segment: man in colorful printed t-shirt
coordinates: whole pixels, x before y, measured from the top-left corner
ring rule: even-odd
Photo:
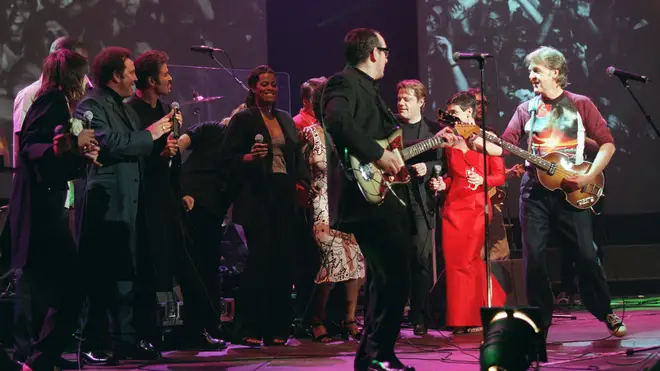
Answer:
[[[541,308],[545,336],[552,322],[553,297],[546,266],[546,249],[550,232],[562,234],[570,244],[561,246],[565,249],[574,249],[576,267],[582,299],[588,310],[599,320],[605,322],[611,334],[618,337],[625,336],[627,329],[621,319],[611,310],[609,289],[594,245],[590,211],[575,209],[567,203],[562,192],[548,190],[539,183],[534,168],[528,165],[526,173],[521,181],[520,212],[526,279],[526,292],[530,305]],[[590,170],[585,174],[574,177],[566,181],[568,187],[577,189],[594,182],[595,177],[606,167],[615,151],[612,135],[605,121],[590,98],[563,90],[567,84],[567,62],[561,52],[549,47],[542,47],[527,55],[526,60],[529,70],[529,79],[537,96],[518,107],[501,138],[505,141],[518,145],[524,135],[526,140],[522,146],[541,156],[554,151],[568,155],[576,165],[584,161],[585,143],[591,138],[596,142],[599,148]]]

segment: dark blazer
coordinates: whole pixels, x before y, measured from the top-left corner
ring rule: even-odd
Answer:
[[[222,164],[225,168],[224,176],[232,189],[236,187],[240,188],[233,205],[232,214],[233,221],[245,227],[249,226],[253,214],[263,203],[263,199],[268,193],[264,191],[269,187],[268,177],[272,174],[272,163],[273,159],[270,134],[258,108],[249,108],[234,115],[228,125],[220,154]],[[296,127],[292,118],[287,112],[275,109],[274,114],[282,129],[285,139],[284,155],[288,174],[293,183],[302,181],[308,185],[310,181],[309,168],[303,157]],[[264,139],[264,143],[269,144],[268,154],[263,160],[246,163],[242,161],[243,156],[248,153],[255,142],[254,137],[260,133]]]
[[[141,159],[143,177],[142,181],[144,192],[139,202],[143,202],[142,206],[145,213],[150,252],[150,260],[153,264],[157,287],[157,291],[167,291],[171,289],[174,275],[175,249],[180,249],[184,242],[181,225],[184,212],[182,201],[181,172],[181,156],[179,152],[173,158],[160,156],[167,142],[167,134],[155,141],[150,154]],[[155,118],[149,117],[144,113],[151,109],[150,105],[138,97],[133,95],[126,103],[135,110],[139,119],[139,130],[144,130],[152,124]],[[169,113],[168,106],[160,101],[158,113],[158,119]]]
[[[67,182],[82,173],[86,161],[74,152],[70,152],[58,157],[53,150],[53,140],[57,126],[68,127],[70,115],[65,96],[61,91],[54,89],[45,92],[37,97],[27,113],[19,138],[20,147],[17,170],[13,181],[9,212],[12,247],[12,269],[20,269],[27,264],[58,264],[64,261],[69,261],[76,256],[76,248],[63,207],[67,191]]]
[[[184,194],[194,197],[194,207],[200,207],[223,219],[232,201],[233,190],[229,189],[223,175],[220,159],[222,146],[225,136],[227,126],[218,121],[207,121],[192,126],[187,129],[186,133],[190,138],[190,144],[188,148],[191,152],[182,166],[182,182]]]
[[[396,198],[391,196],[386,197],[384,203],[380,205],[369,204],[364,198],[354,180],[349,179],[350,173],[342,170],[342,163],[347,171],[346,154],[350,153],[363,162],[373,162],[381,157],[384,150],[374,139],[384,139],[398,127],[395,119],[379,95],[376,84],[368,75],[348,65],[344,70],[331,77],[323,94],[324,127],[337,148],[335,152],[331,150],[331,145],[328,146],[328,188],[330,223],[333,228],[351,233],[361,222],[377,219],[389,212],[405,211]],[[400,198],[406,190],[404,188],[397,191]]]
[[[90,165],[81,184],[81,190],[76,193],[76,212],[80,252],[88,269],[95,274],[102,274],[106,279],[125,280],[134,278],[136,266],[135,256],[137,233],[138,206],[144,167],[140,160],[151,153],[153,146],[152,136],[149,132],[140,130],[140,121],[134,110],[122,102],[118,95],[109,88],[101,87],[88,94],[78,105],[76,116],[82,119],[85,111],[91,111],[94,115],[91,125],[101,148],[98,159],[103,166],[99,167]]]
[[[435,197],[430,190],[428,186],[428,182],[433,175],[434,165],[442,165],[443,149],[437,149],[428,151],[406,161],[406,166],[412,177],[411,183],[409,185],[412,189],[412,193],[416,203],[421,207],[427,227],[430,230],[434,228],[436,224],[435,218],[437,213],[438,206]],[[440,129],[439,124],[423,117],[419,133],[418,138],[408,138],[404,143],[404,148],[434,136]],[[412,168],[412,164],[425,163],[427,168],[427,173],[422,177],[416,177]]]

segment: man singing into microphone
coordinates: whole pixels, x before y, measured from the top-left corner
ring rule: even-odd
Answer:
[[[78,224],[79,248],[86,276],[85,284],[89,298],[89,311],[83,334],[85,340],[82,358],[89,363],[114,363],[117,358],[152,359],[159,357],[151,344],[144,338],[139,341],[137,336],[149,336],[143,327],[148,319],[136,317],[135,307],[142,292],[149,289],[150,264],[146,228],[144,175],[145,169],[143,157],[152,153],[155,141],[168,133],[172,126],[169,114],[142,130],[136,112],[122,100],[131,96],[135,79],[135,69],[130,51],[124,48],[110,47],[101,51],[96,57],[93,64],[94,77],[97,87],[92,93],[85,96],[78,106],[76,117],[82,120],[86,110],[93,113],[91,127],[95,132],[100,148],[98,160],[103,166],[90,166],[83,181],[84,189],[76,193],[76,205],[83,205],[76,214]],[[101,351],[107,347],[105,321],[109,317],[116,352],[113,359]]]
[[[186,344],[190,343],[196,347],[219,349],[225,348],[226,344],[218,338],[219,313],[215,313],[209,303],[220,298],[208,298],[195,266],[188,255],[181,222],[185,211],[193,210],[193,199],[189,196],[184,197],[181,185],[181,156],[178,150],[177,139],[179,127],[182,123],[182,116],[173,103],[173,130],[167,138],[163,137],[156,141],[151,154],[145,158],[145,206],[151,259],[155,264],[153,287],[157,292],[170,292],[174,275],[182,289],[186,307],[185,323],[188,337]],[[149,51],[139,56],[135,61],[136,75],[136,94],[126,103],[138,113],[142,129],[167,114],[169,110],[160,98],[170,94],[172,87],[172,78],[167,67],[168,55],[160,51]],[[142,303],[147,315],[155,316],[154,300]],[[151,338],[159,338],[158,334],[152,334]]]
[[[407,161],[406,166],[413,177],[407,188],[407,209],[411,227],[412,248],[411,259],[410,305],[409,320],[414,327],[414,335],[421,336],[427,334],[427,323],[430,317],[427,312],[429,292],[433,281],[432,268],[433,231],[436,223],[435,218],[437,210],[436,200],[425,185],[431,176],[435,165],[439,165],[443,150],[437,149],[418,156]],[[426,88],[419,80],[405,80],[398,83],[397,88],[397,102],[398,114],[397,119],[402,123],[404,147],[425,139],[430,138],[441,129],[438,124],[422,117],[422,111],[426,103],[427,95]],[[441,174],[432,174],[437,177]]]

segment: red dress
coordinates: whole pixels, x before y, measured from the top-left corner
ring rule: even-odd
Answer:
[[[457,148],[446,148],[445,153],[448,163],[448,173],[444,180],[447,185],[448,193],[443,207],[442,224],[442,246],[445,264],[447,295],[446,325],[450,327],[481,327],[480,308],[487,305],[486,266],[479,254],[484,243],[484,204],[483,185],[473,190],[468,188],[469,184],[466,177],[466,170],[471,169],[483,177],[483,154],[469,149],[465,154]],[[487,182],[489,187],[502,186],[505,181],[504,160],[500,157],[488,156],[488,173]],[[504,291],[496,279],[492,276],[492,306],[503,306],[506,298]]]

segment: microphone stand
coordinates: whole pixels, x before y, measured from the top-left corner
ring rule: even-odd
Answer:
[[[231,75],[234,80],[247,92],[249,90],[245,84],[236,77],[236,76],[232,69],[231,71],[228,69],[214,56],[213,51],[209,51],[208,53],[209,57],[213,60],[224,69],[227,73]],[[227,53],[225,51],[225,54],[229,57]]]
[[[630,87],[628,83],[628,79],[624,77],[619,77],[619,79],[625,88],[630,94],[635,102],[642,112],[646,119],[648,123],[652,128],[656,134],[659,139],[660,137],[660,132],[650,116],[646,111],[642,105],[634,94]]]
[[[488,174],[488,161],[486,147],[486,125],[485,96],[485,77],[484,72],[485,62],[485,58],[478,58],[480,73],[480,85],[482,97],[481,102],[481,110],[482,114],[481,125],[482,142],[483,165],[483,181],[484,209],[484,254],[486,266],[487,307],[492,307],[492,293],[491,270],[491,262],[489,248],[490,229],[489,224],[490,219],[488,191],[488,186],[487,182]]]

